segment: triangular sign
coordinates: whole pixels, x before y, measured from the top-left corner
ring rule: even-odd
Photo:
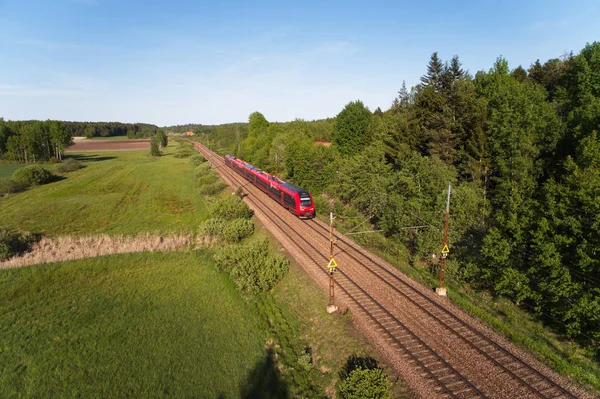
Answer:
[[[449,249],[448,245],[444,245],[444,246],[441,252],[442,254],[446,254],[450,252]]]
[[[334,259],[335,258],[331,258],[331,259],[327,267],[330,268],[337,268],[337,265]]]

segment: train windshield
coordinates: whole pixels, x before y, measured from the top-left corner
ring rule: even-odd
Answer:
[[[312,201],[311,201],[310,197],[306,196],[307,197],[301,196],[300,198],[300,202],[302,206],[310,206],[312,205]]]

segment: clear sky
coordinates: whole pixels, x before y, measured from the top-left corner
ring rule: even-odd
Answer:
[[[498,56],[506,57],[511,68],[521,65],[527,69],[538,58],[542,63],[571,51],[578,52],[589,42],[600,40],[600,1],[570,0],[388,1],[299,1],[55,0],[0,0],[0,116],[10,120],[31,119],[54,119],[78,121],[110,121],[155,123],[160,126],[190,123],[214,124],[246,120],[252,111],[261,111],[269,121],[309,120],[335,116],[350,101],[360,99],[372,110],[379,107],[387,110],[404,80],[409,88],[417,83],[434,51],[445,61],[458,54],[464,68],[473,74],[479,70],[489,70]]]

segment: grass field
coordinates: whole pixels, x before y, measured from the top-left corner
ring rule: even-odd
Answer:
[[[94,137],[87,139],[90,140],[128,140],[128,138],[125,134],[124,136],[118,136],[100,137]]]
[[[158,233],[195,231],[197,227],[207,216],[204,197],[200,193],[192,175],[193,167],[188,159],[173,158],[174,148],[170,146],[165,149],[165,155],[157,158],[150,157],[148,151],[89,153],[72,155],[85,163],[85,168],[65,174],[63,180],[45,185],[31,188],[24,192],[0,199],[0,218],[3,226],[48,235],[68,234],[72,235],[104,233],[113,234],[136,234],[140,232]]]
[[[207,252],[192,253],[116,255],[86,260],[0,271],[0,397],[175,397],[232,398],[239,397],[239,392],[255,384],[266,355],[262,323],[241,298],[226,275],[219,272]]]
[[[10,178],[14,172],[15,171],[25,166],[25,164],[4,164],[0,163],[0,178],[4,177],[8,177]]]

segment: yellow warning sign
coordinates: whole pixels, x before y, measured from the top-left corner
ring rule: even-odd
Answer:
[[[331,259],[327,267],[331,269],[333,269],[337,268],[337,264],[334,259],[335,258],[331,258]]]
[[[446,254],[450,252],[449,249],[448,245],[444,245],[444,246],[441,252],[442,254]]]

